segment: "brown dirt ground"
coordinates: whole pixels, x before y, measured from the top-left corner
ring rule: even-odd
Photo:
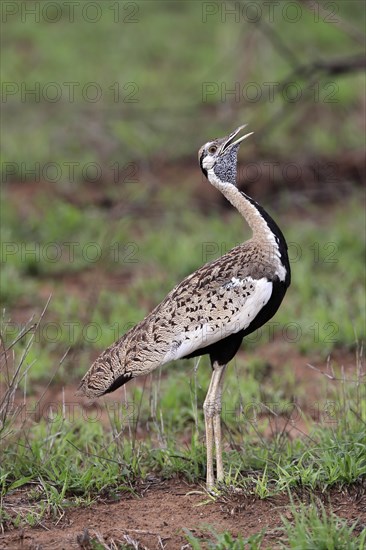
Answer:
[[[100,502],[89,507],[80,507],[67,510],[57,521],[45,520],[40,527],[14,530],[8,531],[0,537],[0,549],[38,550],[80,548],[91,549],[90,539],[96,539],[107,544],[118,544],[134,541],[135,545],[130,548],[176,550],[182,548],[190,548],[184,535],[183,528],[189,529],[195,537],[208,539],[207,525],[212,526],[218,533],[228,530],[235,536],[240,534],[246,537],[266,529],[266,534],[263,547],[278,548],[281,535],[277,530],[281,525],[281,515],[291,520],[292,516],[287,495],[263,500],[239,493],[220,497],[216,502],[210,502],[202,487],[189,485],[179,480],[161,481],[155,480],[147,483],[140,488],[138,496],[122,496],[118,502]],[[366,524],[366,487],[355,487],[346,491],[332,491],[327,497],[319,495],[329,509],[351,523],[358,519],[361,527]],[[21,507],[25,502],[20,490],[14,499],[14,506]],[[310,500],[309,494],[298,495],[299,501],[306,502]]]

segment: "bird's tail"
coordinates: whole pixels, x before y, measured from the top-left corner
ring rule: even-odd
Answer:
[[[108,348],[96,359],[81,381],[76,393],[76,395],[84,395],[90,398],[99,397],[116,389],[132,378],[132,373],[126,371],[120,357],[119,350],[123,345],[121,340]]]
[[[98,397],[113,391],[133,378],[142,375],[146,375],[160,365],[164,364],[167,351],[166,346],[155,344],[159,335],[154,333],[155,319],[153,313],[131,329],[107,349],[97,358],[81,381],[76,395],[85,395],[90,398]]]

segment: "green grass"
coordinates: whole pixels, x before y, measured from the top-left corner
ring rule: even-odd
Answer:
[[[64,508],[90,503],[101,498],[118,499],[126,492],[135,492],[142,481],[152,474],[165,478],[180,476],[190,482],[203,483],[205,476],[205,450],[203,445],[202,390],[200,368],[193,376],[190,388],[172,374],[169,380],[160,380],[159,372],[150,392],[136,388],[125,404],[118,401],[106,403],[109,416],[109,429],[97,421],[101,411],[84,409],[77,403],[67,401],[55,404],[50,410],[43,410],[44,403],[29,399],[26,405],[16,410],[12,405],[11,383],[3,379],[4,386],[11,388],[0,404],[1,419],[0,438],[2,446],[2,460],[0,468],[1,499],[22,487],[26,488],[31,507],[31,512],[9,516],[6,506],[3,511],[2,521],[5,526],[14,525],[38,524],[44,517],[56,519]],[[224,494],[234,487],[259,498],[267,498],[284,492],[301,490],[326,492],[331,488],[361,484],[366,477],[365,394],[362,363],[356,365],[352,375],[358,383],[352,383],[346,380],[333,393],[333,415],[331,424],[320,424],[305,437],[291,441],[282,435],[274,433],[269,437],[264,435],[265,419],[254,421],[224,406],[223,419],[226,427],[225,434],[235,446],[223,456],[227,475],[221,490]],[[13,387],[18,387],[27,370],[30,378],[38,345],[34,333],[25,336],[15,344],[15,364],[8,363],[9,380],[13,378]],[[147,436],[142,442],[136,439],[136,426],[146,429]],[[190,444],[179,442],[187,428],[191,436]],[[47,413],[47,420],[33,422],[42,411]],[[4,403],[10,403],[9,410],[4,408]]]
[[[212,529],[207,530],[211,538],[205,538],[203,541],[194,536],[189,530],[185,529],[187,540],[191,546],[192,550],[200,550],[204,549],[211,550],[260,550],[262,541],[265,532],[261,532],[246,538],[241,536],[235,537],[229,532],[217,533]]]
[[[361,550],[365,547],[366,539],[366,528],[357,534],[360,525],[358,520],[350,524],[345,520],[341,519],[332,512],[328,513],[321,502],[312,502],[309,506],[302,504],[297,505],[293,503],[290,509],[293,520],[282,517],[282,527],[277,529],[278,536],[280,540],[280,548],[295,550]],[[264,541],[266,530],[257,533],[245,538],[240,535],[235,537],[229,532],[218,533],[212,528],[207,528],[207,535],[199,538],[193,535],[193,533],[186,529],[186,537],[193,550],[257,550],[269,548]]]
[[[72,422],[63,418],[60,409],[51,423],[41,422],[30,430],[17,433],[16,439],[8,435],[5,448],[3,447],[0,475],[2,486],[2,497],[20,487],[27,488],[28,497],[34,505],[34,509],[40,517],[56,518],[61,509],[104,499],[112,500],[120,498],[126,492],[134,492],[134,488],[151,473],[164,479],[179,476],[190,482],[203,483],[205,474],[205,454],[202,443],[193,438],[189,447],[180,447],[168,432],[164,432],[165,440],[159,443],[154,422],[150,421],[150,431],[155,432],[152,440],[144,442],[134,442],[127,428],[117,438],[113,432],[106,431],[99,423],[76,419]],[[246,453],[225,453],[225,464],[228,474],[225,483],[261,498],[267,498],[287,490],[307,489],[325,492],[332,487],[359,483],[366,477],[366,442],[362,424],[353,423],[353,433],[345,433],[343,426],[334,431],[313,434],[312,439],[293,443],[266,442],[266,448],[260,447],[248,438],[244,444],[251,449]],[[27,517],[17,518],[12,517],[12,523],[27,523]]]
[[[286,542],[282,547],[297,550],[313,550],[314,548],[321,550],[361,550],[365,547],[366,539],[366,528],[357,536],[355,532],[356,528],[360,526],[358,520],[349,526],[346,521],[339,518],[333,513],[328,514],[323,505],[317,505],[313,502],[309,507],[301,504],[293,510],[294,521],[293,522],[283,518]]]

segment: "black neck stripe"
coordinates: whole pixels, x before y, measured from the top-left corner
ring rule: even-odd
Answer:
[[[288,255],[288,248],[287,243],[283,234],[281,230],[273,219],[264,208],[260,205],[253,199],[247,195],[245,193],[241,192],[244,197],[257,209],[259,213],[265,221],[271,231],[275,237],[278,244],[279,252],[280,253],[282,262],[286,270],[286,281],[289,286],[290,283],[290,267]]]
[[[204,151],[202,151],[199,162],[200,163],[200,167],[203,173],[208,180],[208,175],[207,171],[203,166]]]

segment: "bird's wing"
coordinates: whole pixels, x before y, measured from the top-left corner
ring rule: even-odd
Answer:
[[[171,360],[179,359],[219,341],[248,327],[271,297],[275,273],[271,273],[264,256],[249,241],[216,260],[203,266],[178,284],[154,310],[101,354],[95,361],[81,382],[79,391],[90,397],[94,397],[115,389],[133,377],[148,373]]]
[[[233,277],[224,281],[216,281],[211,279],[208,283],[202,287],[196,286],[186,302],[184,307],[169,313],[165,308],[163,302],[160,313],[174,320],[175,326],[170,343],[162,360],[162,364],[172,360],[179,359],[188,355],[199,349],[204,348],[219,341],[248,327],[272,296],[273,283],[264,276],[257,279],[250,276],[240,277]]]

